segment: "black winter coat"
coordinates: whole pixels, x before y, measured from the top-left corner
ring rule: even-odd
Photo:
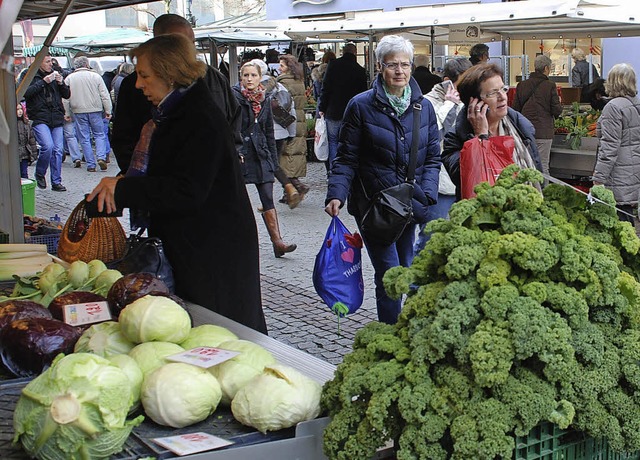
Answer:
[[[237,148],[240,159],[241,169],[245,183],[257,184],[269,182],[274,182],[274,174],[278,166],[278,154],[275,141],[270,96],[267,95],[261,105],[261,110],[256,120],[250,103],[242,94],[238,84],[232,89],[240,107],[241,131],[242,145]]]
[[[457,117],[454,129],[450,130],[445,133],[444,143],[442,153],[442,162],[456,188],[456,199],[461,200],[460,159],[460,152],[465,142],[475,137],[473,129],[467,118],[467,110],[461,110]],[[535,130],[531,122],[518,112],[508,107],[508,116],[518,131],[524,144],[528,149],[537,169],[542,172],[542,167],[535,139]]]
[[[414,221],[423,224],[427,219],[427,206],[437,203],[440,165],[440,142],[437,120],[431,103],[423,96],[413,77],[410,81],[411,89],[411,106],[398,118],[389,102],[382,85],[382,76],[378,75],[373,88],[354,97],[347,107],[340,132],[337,157],[331,169],[326,202],[337,198],[343,205],[348,198],[348,212],[359,220],[359,210],[356,204],[363,201],[361,181],[369,198],[379,191],[405,181],[413,136],[413,104],[418,103],[422,106],[416,169],[413,200]]]
[[[115,191],[115,199],[118,207],[133,207],[150,212],[149,234],[161,238],[174,271],[177,295],[261,332],[267,332],[261,302],[258,238],[256,225],[250,201],[241,175],[230,127],[203,80],[198,80],[154,131],[149,149],[150,154],[147,175],[139,177],[124,177],[118,181]]]
[[[423,66],[418,66],[420,67],[416,67],[412,75],[420,87],[421,90],[424,95],[431,91],[434,86],[439,83],[442,82],[442,78],[437,75],[432,73],[429,69]]]
[[[323,81],[320,101],[317,111],[325,113],[325,118],[337,121],[342,120],[345,109],[348,103],[352,97],[367,90],[367,81],[365,69],[357,63],[356,56],[350,53],[345,53],[342,57],[329,62]]]
[[[64,122],[64,108],[61,100],[70,98],[70,89],[65,83],[59,84],[54,80],[48,84],[42,79],[48,74],[39,69],[26,91],[24,96],[27,108],[27,114],[34,126],[44,124],[51,128],[63,126]]]
[[[114,114],[112,136],[110,141],[120,169],[122,174],[126,173],[132,158],[133,151],[138,141],[142,127],[151,117],[152,104],[144,95],[142,91],[135,87],[137,77],[137,73],[133,72],[122,80],[118,94],[118,103]],[[212,95],[215,104],[223,113],[227,122],[233,129],[237,144],[239,140],[239,108],[233,95],[227,78],[215,68],[209,66],[204,80]]]

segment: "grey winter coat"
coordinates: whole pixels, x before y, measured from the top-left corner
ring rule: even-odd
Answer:
[[[636,97],[617,97],[611,100],[604,108],[597,122],[596,133],[599,139],[598,153],[593,176],[594,182],[601,183],[613,191],[617,203],[621,205],[635,205],[638,201],[638,194],[640,190],[640,98]]]

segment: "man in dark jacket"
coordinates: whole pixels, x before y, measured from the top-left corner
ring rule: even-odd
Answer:
[[[329,148],[329,170],[336,156],[338,147],[338,136],[345,108],[352,97],[367,90],[367,79],[365,69],[357,63],[356,56],[357,49],[355,44],[349,43],[343,47],[343,57],[329,62],[323,81],[318,114],[325,117]]]
[[[429,63],[428,56],[423,54],[414,55],[414,64],[415,68],[412,75],[417,82],[424,96],[431,91],[434,86],[442,81],[442,78],[432,73],[429,69]]]
[[[146,98],[142,92],[135,87],[137,77],[137,73],[133,72],[122,80],[118,96],[118,103],[114,119],[111,143],[121,174],[125,174],[129,166],[134,149],[138,141],[142,127],[151,117],[152,104]],[[239,107],[226,77],[218,70],[210,66],[204,79],[211,92],[215,102],[222,110],[234,133],[236,144],[241,143],[239,135],[240,127]],[[154,36],[173,33],[182,34],[195,41],[192,25],[183,17],[173,14],[164,14],[157,18],[153,27]]]
[[[550,151],[554,132],[554,118],[561,114],[563,109],[558,96],[556,84],[548,78],[552,61],[547,55],[540,55],[535,58],[534,65],[535,72],[531,73],[529,79],[521,81],[517,86],[516,93],[512,107],[513,109],[522,113],[534,126],[536,143],[544,174],[549,174]]]
[[[39,69],[25,93],[25,99],[29,118],[33,123],[32,127],[38,144],[40,148],[40,153],[36,166],[35,176],[38,187],[42,189],[47,187],[45,176],[48,168],[50,168],[50,177],[53,191],[67,191],[61,182],[61,167],[63,155],[63,140],[64,108],[61,100],[70,98],[70,89],[64,82],[63,75],[53,70],[52,59],[50,55],[44,58]]]

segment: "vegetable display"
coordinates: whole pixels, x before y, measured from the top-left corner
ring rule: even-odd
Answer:
[[[192,326],[191,319],[186,310],[170,298],[162,296],[146,295],[128,304],[121,312],[119,318],[120,327],[123,334],[126,338],[135,343],[158,341],[177,343],[184,341],[188,336]]]
[[[24,387],[17,404],[14,415],[15,442],[19,441],[29,455],[42,460],[105,459],[120,451],[132,429],[143,421],[143,415],[127,422],[131,390],[129,379],[122,370],[105,359],[93,354],[80,353],[57,357],[51,367]]]
[[[52,262],[52,258],[47,253],[47,246],[44,244],[0,244],[0,281],[12,280],[14,276],[31,276],[44,269],[46,265]]]
[[[13,374],[18,377],[35,377],[48,367],[57,355],[61,353],[71,353],[81,333],[80,329],[53,318],[36,317],[12,321],[0,331],[0,354],[3,365]]]
[[[542,420],[583,431],[596,438],[604,437],[615,452],[640,450],[640,263],[637,256],[640,243],[631,224],[618,220],[612,193],[600,186],[592,187],[593,205],[571,188],[551,184],[544,189],[544,196],[527,183],[543,179],[537,171],[508,166],[492,188],[485,183],[476,186],[477,197],[454,204],[448,221],[441,219],[426,225],[432,237],[410,267],[389,269],[383,280],[390,296],[409,295],[396,325],[369,323],[356,334],[352,351],[338,367],[335,378],[323,387],[322,404],[332,418],[324,433],[324,451],[330,459],[373,458],[376,449],[393,440],[398,459],[488,459],[513,457],[514,435],[525,435]]]
[[[141,401],[146,414],[154,421],[159,424],[176,428],[181,428],[204,420],[215,411],[221,399],[222,393],[219,383],[207,370],[186,363],[168,363],[153,371],[144,378],[141,390]]]
[[[263,433],[270,431],[275,431],[293,426],[300,422],[316,418],[320,411],[320,397],[322,388],[319,383],[303,375],[291,367],[280,364],[273,364],[266,367],[262,373],[252,379],[245,385],[238,390],[231,404],[232,413],[236,419],[245,425],[254,427]]]
[[[208,369],[220,383],[222,390],[222,401],[226,404],[230,404],[237,391],[245,385],[254,377],[260,374],[266,366],[276,363],[276,360],[270,352],[262,347],[249,341],[240,339],[223,342],[218,346],[222,349],[241,352],[237,355],[229,360]]]

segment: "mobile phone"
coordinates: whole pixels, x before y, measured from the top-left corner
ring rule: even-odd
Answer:
[[[449,87],[453,88],[453,84],[451,80],[444,80],[442,83],[443,88],[445,91],[446,93],[449,89]]]
[[[98,205],[97,207],[98,200],[94,198],[92,201],[86,201],[88,194],[85,194],[85,209],[88,218],[105,217],[121,217],[123,213],[122,214],[122,209],[118,209],[115,211],[108,214],[104,208],[102,212],[98,211]]]

